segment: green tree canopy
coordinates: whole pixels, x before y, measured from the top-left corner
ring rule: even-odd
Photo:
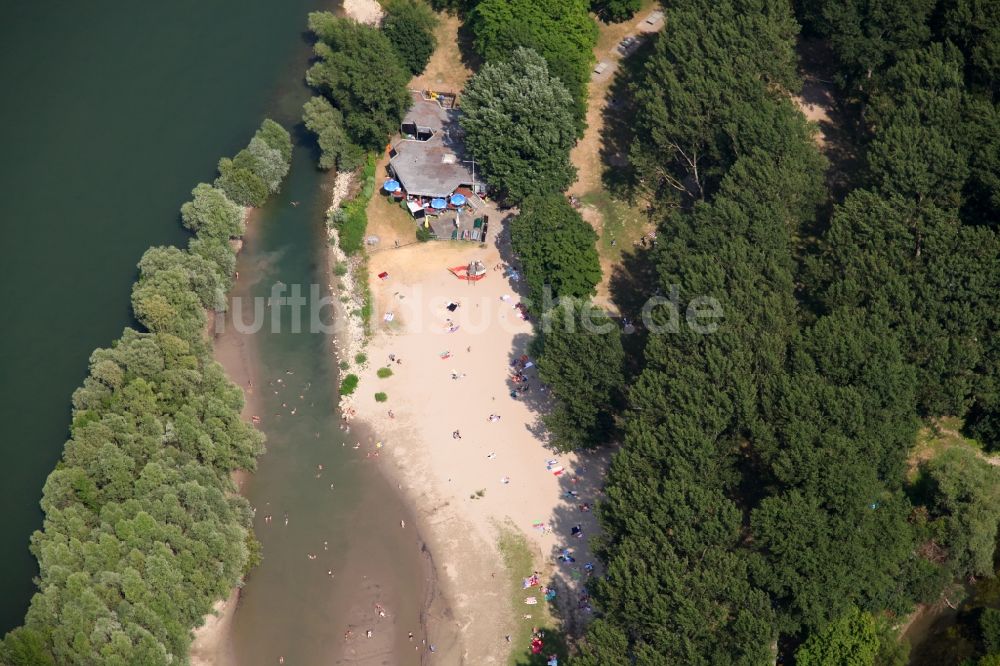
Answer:
[[[930,488],[929,508],[932,516],[943,521],[943,533],[951,564],[957,575],[992,575],[994,570],[994,554],[1000,517],[1000,470],[979,458],[974,450],[961,446],[948,448],[926,463],[926,472]]]
[[[266,119],[247,147],[242,150],[232,158],[222,158],[218,164],[219,175],[214,185],[225,192],[229,199],[243,206],[259,207],[266,201],[269,195],[277,192],[290,167],[291,149],[291,141],[287,131],[273,121]]]
[[[305,102],[303,120],[306,128],[315,135],[320,149],[319,168],[324,169],[336,169],[342,171],[349,171],[360,165],[364,158],[364,151],[352,142],[345,130],[342,113],[324,97],[316,96]]]
[[[265,119],[253,137],[261,140],[270,148],[277,150],[283,162],[290,163],[292,155],[292,144],[290,135],[287,130],[278,123],[270,119]]]
[[[622,22],[632,18],[641,7],[641,0],[591,0],[590,7],[593,12],[603,20],[615,23]]]
[[[673,9],[633,90],[638,108],[631,159],[640,181],[666,201],[673,202],[687,198],[703,199],[712,193],[729,167],[743,154],[753,149],[769,150],[769,146],[787,141],[789,126],[801,122],[800,114],[760,82],[794,91],[799,88],[793,45],[797,27],[787,11],[772,0],[728,0],[720,3],[690,2]],[[793,141],[799,141],[804,129],[795,129]],[[704,19],[709,11],[715,17],[710,21]]]
[[[603,312],[586,302],[556,308],[547,313],[537,345],[537,361],[539,376],[557,399],[556,407],[543,418],[551,434],[553,443],[559,450],[569,450],[596,446],[605,443],[613,428],[613,415],[619,410],[624,386],[624,355],[619,327]]]
[[[214,360],[205,333],[205,307],[221,309],[236,258],[229,240],[242,232],[243,211],[220,190],[201,183],[182,210],[182,222],[196,233],[187,251],[171,247],[151,248],[143,255],[132,297],[135,318],[148,332],[127,329],[111,347],[92,352],[89,373],[72,397],[72,424],[59,466],[47,478],[42,496],[43,527],[32,536],[30,549],[39,562],[38,586],[23,625],[0,641],[0,662],[14,666],[46,666],[50,664],[139,664],[155,666],[187,662],[193,628],[199,626],[215,601],[225,597],[253,563],[257,545],[250,529],[251,511],[245,499],[238,495],[231,476],[236,469],[254,470],[264,437],[240,418],[244,396]],[[290,137],[278,124],[266,120],[239,161],[245,171],[260,170],[272,190],[278,187],[291,155]]]
[[[185,226],[202,238],[213,238],[226,241],[241,236],[244,230],[244,212],[240,206],[232,202],[222,190],[202,182],[192,190],[193,199],[181,206],[181,218]]]
[[[842,84],[849,89],[870,91],[873,77],[882,69],[892,64],[897,53],[919,46],[930,37],[928,19],[935,6],[934,0],[819,0],[814,14],[816,21],[813,27],[829,38],[840,63],[838,76]]]
[[[558,298],[589,299],[595,292],[595,287],[601,278],[601,268],[595,245],[598,235],[560,193],[526,199],[520,213],[510,225],[513,250],[520,260],[528,290],[529,308],[538,315],[548,308],[546,303]]]
[[[343,115],[344,126],[353,142],[368,150],[382,150],[391,134],[397,131],[402,118],[411,104],[411,98],[407,88],[410,76],[389,39],[378,29],[324,12],[314,12],[309,15],[309,28],[316,36],[318,40],[314,48],[317,60],[306,74],[307,83],[326,97]]]
[[[505,60],[487,63],[469,82],[462,99],[461,124],[466,133],[466,148],[481,166],[487,182],[504,197],[515,204],[530,196],[564,191],[575,178],[575,170],[569,162],[569,153],[575,141],[570,97],[560,82],[549,74],[545,61],[533,51],[519,47]]]
[[[868,613],[863,613],[855,607],[820,631],[811,634],[797,651],[795,657],[796,666],[873,666],[879,649],[879,639],[874,618]]]
[[[382,31],[393,45],[399,57],[411,74],[418,75],[423,72],[436,46],[435,29],[437,25],[437,18],[424,0],[387,0],[382,3],[385,14],[381,26]]]
[[[581,132],[586,111],[587,89],[593,57],[592,50],[596,44],[598,32],[596,25],[588,13],[588,0],[548,0],[542,3],[531,0],[482,0],[471,13],[468,22],[473,34],[476,51],[489,63],[507,59],[520,47],[532,49],[544,58],[552,75],[561,81],[573,100],[574,133]]]
[[[1000,8],[996,3],[989,0],[945,0],[941,5],[942,15],[940,34],[959,45],[965,55],[968,69],[968,78],[972,86],[992,96],[995,102],[1000,82]]]

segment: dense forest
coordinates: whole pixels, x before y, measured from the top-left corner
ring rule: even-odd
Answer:
[[[89,374],[72,398],[72,424],[61,462],[48,478],[43,494],[44,525],[32,536],[31,549],[39,563],[38,591],[32,600],[23,626],[9,633],[0,644],[0,662],[6,666],[36,666],[60,664],[186,664],[192,631],[256,562],[258,546],[251,530],[251,507],[237,493],[230,474],[237,469],[253,470],[264,437],[240,418],[244,396],[213,359],[206,331],[210,312],[222,316],[235,267],[235,241],[244,233],[245,205],[259,205],[278,189],[289,168],[292,146],[289,134],[278,124],[266,119],[248,146],[232,158],[221,159],[216,185],[199,184],[179,212],[182,221],[194,234],[187,249],[154,246],[142,256],[131,302],[140,330],[128,328],[110,348],[93,351]]]
[[[965,418],[967,430],[988,450],[997,448],[998,369],[997,328],[1000,258],[997,230],[997,71],[991,56],[1000,15],[979,3],[803,2],[795,15],[783,1],[667,2],[668,25],[650,48],[634,87],[637,127],[630,160],[660,222],[654,259],[661,291],[677,284],[682,298],[715,293],[724,304],[725,322],[713,336],[689,332],[648,336],[642,366],[619,422],[624,444],[612,464],[599,514],[605,531],[598,544],[608,572],[594,587],[601,617],[589,629],[578,664],[740,663],[905,664],[906,652],[888,627],[959,580],[992,575],[1000,506],[997,470],[969,450],[952,450],[906,474],[920,422],[944,415]],[[828,213],[824,158],[789,94],[799,91],[795,45],[800,24],[832,46],[841,96],[857,115],[865,165],[854,189]],[[996,648],[984,629],[981,656]]]
[[[715,332],[671,328],[671,311],[654,309],[649,333],[639,357],[626,359],[618,329],[544,325],[534,345],[542,375],[558,402],[546,421],[555,447],[574,450],[619,441],[598,513],[604,530],[596,545],[607,570],[591,585],[598,612],[572,663],[587,666],[650,664],[904,664],[908,651],[894,629],[918,604],[961,595],[961,582],[992,576],[1000,508],[1000,472],[985,458],[1000,447],[1000,350],[998,344],[1000,145],[997,104],[1000,22],[998,6],[969,0],[862,2],[745,0],[663,2],[667,27],[632,59],[625,108],[633,135],[623,193],[648,202],[658,243],[642,257],[656,272],[642,297],[679,292],[682,308],[705,294],[718,298],[725,316]],[[486,62],[468,85],[464,126],[495,192],[521,209],[510,229],[535,314],[554,317],[553,297],[575,303],[560,313],[569,323],[596,317],[588,301],[601,277],[589,227],[561,194],[574,177],[565,126],[580,110],[579,73],[591,64],[592,31],[584,26],[585,3],[437,2],[468,17],[474,47]],[[829,164],[793,97],[801,90],[799,40],[815,40],[829,48],[841,107],[855,123],[853,140],[859,157],[846,194],[829,191]],[[912,458],[919,430],[943,416],[958,420],[981,447],[951,448],[927,459]],[[1000,641],[995,612],[981,612],[955,663],[996,663]],[[602,19],[631,16],[630,3],[593,3]],[[491,122],[510,129],[490,133]]]

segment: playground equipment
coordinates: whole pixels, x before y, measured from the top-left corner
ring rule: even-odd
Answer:
[[[451,267],[448,270],[459,279],[470,281],[477,281],[486,276],[486,267],[480,260],[474,260],[466,266]]]

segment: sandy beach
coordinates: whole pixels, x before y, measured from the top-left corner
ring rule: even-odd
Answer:
[[[343,0],[342,9],[345,16],[352,18],[360,23],[372,25],[379,25],[384,13],[378,2],[374,0]]]
[[[503,276],[501,250],[492,237],[485,248],[473,243],[435,242],[373,252],[369,262],[377,328],[367,348],[369,361],[352,402],[361,418],[371,425],[383,443],[383,466],[399,483],[419,515],[460,637],[460,656],[439,663],[505,664],[511,649],[522,651],[528,647],[506,642],[516,620],[538,608],[526,605],[511,609],[510,585],[533,571],[506,571],[497,541],[504,530],[524,535],[543,579],[558,588],[561,615],[574,625],[586,564],[592,561],[586,541],[597,531],[593,514],[579,507],[595,504],[605,461],[556,454],[545,447],[545,432],[539,421],[548,400],[532,366],[524,371],[531,391],[516,398],[511,397],[510,362],[523,357],[534,331],[518,314],[516,284]],[[476,258],[489,267],[485,279],[474,283],[457,279],[447,268],[466,264]],[[570,548],[575,563],[556,561],[563,548]],[[524,590],[524,598],[541,596],[537,587]],[[379,379],[377,370],[390,367],[393,376]],[[584,538],[573,538],[570,531],[579,524]],[[386,392],[387,402],[376,402],[375,392]]]

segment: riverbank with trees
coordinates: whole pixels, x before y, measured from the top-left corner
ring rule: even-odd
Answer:
[[[250,527],[251,508],[237,493],[231,477],[236,470],[253,470],[264,438],[240,417],[244,397],[214,360],[206,331],[210,313],[225,307],[225,295],[232,283],[236,251],[246,215],[243,206],[231,200],[228,193],[257,202],[279,189],[292,148],[288,132],[267,119],[246,149],[220,163],[219,188],[201,183],[182,210],[183,223],[195,232],[187,248],[151,248],[143,257],[132,296],[134,314],[142,329],[128,329],[112,347],[93,352],[89,375],[73,396],[73,423],[62,461],[46,482],[43,500],[44,527],[32,537],[32,551],[40,562],[39,588],[21,628],[9,633],[0,646],[0,658],[11,665],[57,663],[128,663],[167,664],[186,660],[192,631],[256,562],[258,549]]]

